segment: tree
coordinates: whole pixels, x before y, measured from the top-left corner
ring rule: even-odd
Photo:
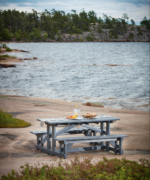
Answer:
[[[132,18],[131,20],[131,24],[134,25],[135,25],[135,22]]]
[[[150,30],[150,19],[147,19],[146,15],[140,23],[142,26],[146,26],[147,29]]]
[[[97,20],[96,13],[93,11],[89,11],[88,14],[88,18],[90,22],[90,23],[94,23],[95,24]]]
[[[127,14],[125,13],[124,12],[122,19],[124,19],[126,22],[127,23],[129,18]]]
[[[2,32],[2,40],[11,40],[12,36],[12,35],[9,31],[9,29],[5,28],[4,29]]]
[[[44,42],[48,37],[48,34],[46,33],[44,33],[43,38]]]

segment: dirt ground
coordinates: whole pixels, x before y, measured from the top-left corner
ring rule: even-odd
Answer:
[[[52,164],[56,164],[59,162],[60,158],[56,156],[52,156],[42,152],[42,151],[36,149],[36,136],[30,133],[30,131],[39,130],[45,130],[47,126],[41,126],[39,121],[36,120],[39,118],[66,117],[72,115],[73,110],[76,104],[81,111],[81,115],[88,112],[95,113],[99,115],[108,115],[119,118],[121,120],[111,124],[111,134],[125,134],[130,136],[124,139],[123,143],[123,147],[124,155],[116,155],[112,152],[98,151],[83,152],[75,153],[71,153],[67,155],[67,159],[62,161],[67,161],[73,159],[76,155],[82,159],[89,156],[92,157],[92,161],[96,162],[103,159],[104,156],[109,159],[116,158],[120,159],[125,157],[127,159],[139,162],[139,159],[144,158],[150,160],[150,113],[148,112],[122,109],[122,110],[106,107],[102,108],[98,107],[84,106],[80,103],[68,102],[60,100],[44,98],[31,97],[0,95],[0,108],[2,108],[15,117],[26,121],[32,124],[31,126],[26,128],[0,128],[0,177],[7,174],[13,169],[18,170],[21,165],[28,163],[31,165],[37,164],[39,162],[42,166],[42,163]],[[100,125],[95,124],[96,127]],[[82,144],[81,144],[81,146],[87,146]]]

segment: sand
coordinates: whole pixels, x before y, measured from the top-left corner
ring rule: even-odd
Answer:
[[[124,155],[116,155],[112,152],[98,151],[71,153],[67,155],[67,159],[62,161],[67,161],[72,159],[76,156],[80,157],[81,159],[85,157],[90,156],[93,162],[101,160],[105,157],[109,159],[116,158],[120,159],[125,157],[126,159],[133,160],[139,162],[140,159],[143,158],[150,160],[150,123],[150,113],[142,111],[119,109],[121,110],[107,107],[102,108],[98,107],[85,106],[80,103],[71,102],[67,102],[62,100],[43,98],[33,97],[13,96],[7,95],[0,95],[0,108],[4,109],[15,117],[26,121],[32,124],[31,126],[26,128],[0,128],[0,176],[8,174],[12,169],[18,170],[21,165],[28,163],[31,165],[37,164],[39,162],[42,166],[42,163],[52,164],[57,164],[60,158],[56,156],[52,156],[42,152],[42,151],[36,149],[35,145],[36,143],[36,136],[30,133],[30,131],[39,130],[45,130],[47,126],[40,126],[40,122],[36,120],[39,118],[65,117],[71,115],[75,105],[77,105],[81,112],[81,114],[88,112],[95,113],[99,115],[108,115],[119,118],[121,120],[111,124],[111,134],[125,134],[130,136],[128,138],[124,138],[123,145]],[[56,147],[59,147],[58,143]]]

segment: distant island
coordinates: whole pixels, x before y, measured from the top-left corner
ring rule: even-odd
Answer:
[[[150,20],[145,17],[141,20],[140,25],[136,25],[134,20],[132,18],[129,22],[129,17],[125,12],[121,18],[114,18],[103,13],[103,18],[97,16],[94,11],[85,12],[83,8],[80,13],[77,13],[76,10],[71,10],[71,13],[67,13],[67,14],[63,11],[57,11],[53,8],[50,13],[50,11],[46,10],[43,12],[38,12],[33,9],[31,13],[24,12],[20,12],[14,9],[15,10],[0,10],[0,41],[27,42],[150,42]]]

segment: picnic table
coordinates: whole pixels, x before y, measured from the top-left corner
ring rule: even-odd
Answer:
[[[45,131],[31,131],[31,133],[35,134],[37,137],[37,141],[36,148],[45,152],[49,154],[54,155],[61,157],[67,158],[67,152],[75,152],[82,151],[97,150],[106,149],[106,151],[113,151],[116,153],[123,154],[122,147],[122,142],[124,137],[129,137],[126,135],[110,135],[110,124],[121,119],[105,115],[100,115],[92,119],[87,119],[82,117],[78,117],[77,119],[55,118],[51,118],[37,119],[38,121],[43,122],[46,124],[47,130]],[[70,147],[75,143],[90,143],[91,145],[90,147],[86,147],[72,148]],[[83,134],[86,136],[78,137],[80,136],[68,137],[64,137],[58,138],[58,136],[66,135],[68,134]],[[57,140],[60,144],[60,148],[56,150],[56,142]],[[47,146],[43,148],[43,144],[47,141]],[[57,127],[62,126],[63,124],[64,128],[60,129],[57,129]],[[99,126],[93,126],[93,124],[99,124]],[[81,126],[81,128],[74,128],[77,126]],[[95,134],[97,133],[101,134],[98,136]],[[112,146],[114,147],[110,147],[110,143]],[[119,145],[117,144],[119,141]],[[106,144],[103,143],[106,142]]]

